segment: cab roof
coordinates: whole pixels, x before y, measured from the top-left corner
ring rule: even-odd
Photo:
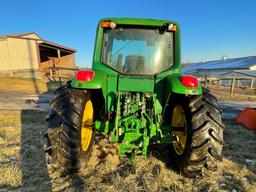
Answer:
[[[135,25],[152,26],[162,26],[166,23],[170,23],[174,24],[178,26],[178,23],[174,22],[175,21],[165,20],[154,19],[140,18],[115,18],[109,17],[111,18],[105,18],[101,19],[99,23],[101,23],[103,21],[114,21],[118,24],[131,25]]]

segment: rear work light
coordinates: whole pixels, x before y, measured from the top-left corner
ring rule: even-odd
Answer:
[[[190,76],[181,76],[180,79],[181,82],[184,86],[192,88],[196,88],[198,85],[198,79],[196,77]]]
[[[101,27],[104,28],[109,28],[113,29],[116,28],[116,24],[117,26],[116,22],[112,21],[104,21],[102,22],[101,23]]]
[[[94,78],[95,73],[94,72],[93,70],[85,69],[86,70],[81,70],[76,73],[76,79],[79,81],[87,82],[93,80]]]
[[[165,23],[162,28],[165,30],[169,31],[173,31],[173,32],[177,31],[177,25],[175,24],[169,23]]]
[[[171,24],[168,26],[168,30],[171,31],[177,31],[177,26],[175,24]]]

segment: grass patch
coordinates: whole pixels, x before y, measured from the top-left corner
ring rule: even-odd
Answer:
[[[93,155],[87,167],[78,174],[67,176],[63,176],[53,164],[47,164],[48,160],[43,151],[43,138],[42,133],[47,129],[45,120],[46,112],[36,111],[0,111],[0,191],[105,191],[181,191],[185,192],[198,191],[230,191],[234,189],[247,192],[256,191],[256,170],[255,166],[256,162],[256,132],[247,130],[231,121],[224,122],[226,126],[224,135],[225,139],[225,145],[223,150],[224,160],[219,163],[219,168],[217,172],[207,172],[203,178],[191,179],[184,178],[167,165],[167,161],[157,158],[157,154],[161,156],[161,152],[153,150],[147,159],[138,158],[138,161],[136,174],[131,174],[129,164],[124,160],[120,160],[117,154],[117,145],[109,142],[107,139],[98,135],[94,146]],[[250,159],[254,161],[254,164],[246,165],[244,159]]]
[[[46,85],[47,81],[46,80],[29,78],[13,77],[0,77],[0,90],[4,92],[14,92],[12,91],[18,92],[37,93],[41,93],[46,92],[48,91],[47,84]]]

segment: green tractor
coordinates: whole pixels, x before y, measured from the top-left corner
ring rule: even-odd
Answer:
[[[110,140],[119,144],[119,155],[129,157],[134,165],[138,154],[147,158],[149,145],[161,145],[166,147],[169,152],[170,161],[174,163],[185,176],[192,177],[202,174],[205,169],[216,168],[216,162],[221,159],[221,155],[223,144],[223,125],[221,119],[221,111],[217,104],[217,99],[199,84],[197,78],[190,76],[183,76],[181,72],[180,49],[180,29],[178,24],[172,21],[148,19],[114,18],[104,18],[98,24],[92,68],[78,71],[72,80],[62,87],[56,90],[55,96],[51,103],[51,109],[48,119],[49,128],[47,135],[48,144],[46,151],[50,154],[53,161],[68,173],[77,172],[89,162],[96,132],[101,132],[107,135]]]

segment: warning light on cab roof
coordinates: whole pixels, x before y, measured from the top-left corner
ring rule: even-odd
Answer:
[[[110,21],[104,21],[102,22],[101,23],[101,27],[104,28],[112,28],[112,29],[116,27],[116,22]]]

